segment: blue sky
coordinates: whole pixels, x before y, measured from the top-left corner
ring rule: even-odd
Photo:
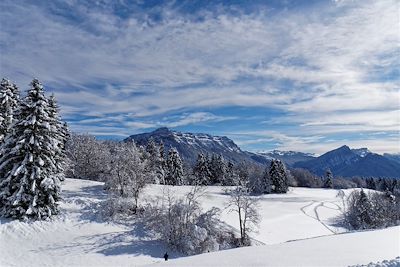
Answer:
[[[164,126],[183,131],[202,132],[230,137],[244,149],[255,151],[277,149],[321,153],[345,144],[354,147],[367,147],[376,152],[400,152],[399,31],[398,1],[158,1],[103,0],[99,1],[31,1],[3,0],[0,4],[0,74],[16,82],[23,89],[27,89],[29,81],[34,77],[40,78],[49,92],[55,92],[62,110],[62,115],[73,131],[91,133],[102,138],[122,138],[131,134],[149,131]]]

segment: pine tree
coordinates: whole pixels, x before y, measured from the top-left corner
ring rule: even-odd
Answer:
[[[373,211],[372,206],[368,197],[364,191],[365,190],[361,190],[358,196],[358,199],[356,203],[356,220],[355,225],[358,225],[357,229],[368,229],[373,223],[373,219],[371,216],[371,212]]]
[[[59,109],[54,94],[52,94],[48,100],[49,110],[49,121],[51,128],[51,132],[53,139],[57,142],[56,146],[59,148],[56,152],[55,159],[58,170],[56,176],[57,174],[62,182],[64,179],[65,160],[66,156],[66,150],[65,146],[69,136],[69,131],[66,123],[62,121],[59,115]]]
[[[3,78],[0,83],[0,146],[6,137],[11,131],[12,124],[15,120],[15,115],[16,111],[19,106],[19,92],[18,87],[7,79]]]
[[[366,178],[366,185],[368,189],[376,190],[376,184],[374,178],[370,177],[372,178]]]
[[[151,172],[154,173],[154,181],[152,182],[159,183],[164,183],[165,176],[164,165],[163,150],[161,153],[161,146],[156,144],[153,138],[150,138],[147,144],[146,149],[146,150],[149,155],[149,162],[150,160],[149,167],[151,168]]]
[[[332,173],[330,169],[327,169],[326,173],[325,174],[325,179],[324,186],[322,187],[327,188],[333,188],[333,183],[332,179],[333,177]]]
[[[198,156],[196,163],[193,169],[193,173],[196,178],[197,182],[197,184],[202,185],[208,185],[210,182],[211,172],[210,172],[208,159],[205,157],[203,153],[199,153]]]
[[[272,185],[271,179],[270,177],[269,168],[267,167],[264,173],[264,175],[262,181],[262,193],[266,194],[271,193]]]
[[[226,170],[225,174],[224,179],[222,182],[223,185],[234,185],[234,182],[232,181],[236,180],[235,176],[236,176],[234,165],[231,161],[227,161],[229,162],[226,165]]]
[[[49,112],[49,104],[44,94],[43,87],[36,79],[31,82],[31,87],[17,114],[18,120],[13,126],[14,130],[6,139],[2,151],[0,159],[0,176],[2,179],[0,183],[0,215],[7,217],[24,219],[28,218],[39,219],[45,219],[58,212],[58,208],[57,201],[59,200],[60,182],[57,174],[59,170],[58,163],[55,159],[60,149],[57,145],[51,125],[51,118]]]
[[[213,154],[209,163],[209,167],[211,175],[210,179],[212,184],[221,183],[224,181],[226,173],[226,169],[227,167],[225,162],[222,156],[220,155]]]
[[[177,150],[175,148],[171,148],[168,153],[167,161],[166,163],[166,167],[167,171],[165,180],[166,184],[173,185],[180,185],[182,184],[183,174],[183,166],[182,161]]]
[[[288,175],[285,168],[284,164],[279,160],[272,160],[270,167],[269,174],[272,184],[272,192],[275,193],[286,193],[288,190]]]

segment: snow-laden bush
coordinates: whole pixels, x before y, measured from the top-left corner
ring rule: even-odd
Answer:
[[[386,227],[400,224],[400,199],[388,193],[373,192],[366,194],[363,189],[362,191],[355,190],[350,195],[347,200],[347,206],[344,215],[345,222],[353,229],[370,229]]]
[[[176,198],[168,188],[164,191],[163,196],[157,203],[149,204],[145,209],[143,216],[145,219],[146,227],[172,249],[187,255],[190,255],[234,247],[235,240],[234,235],[225,229],[224,225],[219,219],[220,210],[216,208],[203,212],[197,199],[202,195],[201,187],[194,187],[194,189],[182,198]]]

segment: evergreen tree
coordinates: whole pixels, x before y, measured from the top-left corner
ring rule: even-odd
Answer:
[[[270,167],[269,174],[272,184],[271,188],[273,193],[286,193],[288,190],[288,175],[284,165],[280,160],[272,160]]]
[[[62,121],[59,115],[59,109],[54,94],[52,94],[48,100],[49,110],[49,121],[51,128],[51,132],[53,139],[57,142],[56,146],[59,148],[56,152],[56,154],[54,158],[56,162],[56,166],[58,169],[57,174],[62,182],[64,179],[65,160],[66,156],[66,143],[68,139],[69,135],[69,131],[66,123]]]
[[[376,190],[376,184],[374,178],[370,177],[372,178],[367,178],[366,180],[366,184],[368,189]]]
[[[325,179],[324,186],[322,187],[327,188],[333,188],[333,183],[332,179],[333,177],[332,173],[330,169],[327,169],[325,175]]]
[[[54,174],[59,173],[59,163],[55,159],[59,152],[58,140],[55,140],[53,129],[51,126],[52,120],[50,116],[49,105],[48,101],[44,95],[43,87],[36,79],[31,82],[31,87],[26,98],[22,101],[21,106],[17,114],[18,120],[14,125],[14,130],[12,134],[8,135],[3,146],[0,161],[0,176],[2,179],[0,183],[0,214],[6,217],[21,218],[45,219],[58,212],[58,208],[57,201],[59,200],[60,184],[59,176]]]
[[[193,169],[193,173],[196,178],[197,182],[197,184],[204,185],[208,185],[210,182],[211,173],[209,167],[208,159],[205,157],[203,153],[199,153],[198,156],[196,163]]]
[[[7,79],[3,78],[0,83],[0,146],[6,137],[11,131],[12,125],[16,118],[14,118],[16,111],[19,106],[19,92],[18,87]]]
[[[149,155],[149,164],[148,164],[151,169],[151,172],[154,173],[154,181],[152,182],[159,183],[164,183],[165,176],[164,165],[164,160],[163,155],[162,157],[163,152],[161,152],[161,146],[157,145],[154,140],[153,138],[150,138],[147,144],[146,149],[146,150]]]
[[[151,137],[148,141],[146,146],[146,150],[151,156],[152,157],[157,157],[159,153],[158,147],[157,146],[153,138]]]
[[[183,166],[182,161],[177,150],[175,148],[171,148],[168,153],[168,155],[166,165],[167,173],[166,171],[165,183],[171,185],[180,185],[182,184],[183,176]]]
[[[158,145],[159,157],[159,163],[158,174],[159,180],[161,184],[165,184],[166,170],[166,169],[165,150],[163,141],[161,139]]]
[[[369,199],[364,190],[361,190],[357,198],[355,205],[355,216],[354,221],[353,223],[356,229],[366,229],[370,228],[373,223],[373,219],[371,215],[373,211],[373,209]]]
[[[272,185],[271,179],[270,176],[268,167],[267,167],[264,173],[263,179],[262,182],[262,193],[266,194],[271,193]]]
[[[224,181],[226,173],[226,164],[222,156],[220,155],[213,154],[209,163],[209,167],[211,175],[210,178],[212,184],[221,183]]]
[[[384,178],[382,178],[384,179],[380,178],[378,184],[379,190],[384,192],[388,190],[389,188],[388,181]]]
[[[235,171],[234,165],[231,161],[227,161],[229,162],[226,165],[226,170],[224,180],[222,182],[223,185],[234,185],[234,182],[232,181],[236,180],[235,177],[236,176]]]

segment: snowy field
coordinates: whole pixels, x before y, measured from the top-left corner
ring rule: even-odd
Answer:
[[[61,204],[62,214],[50,222],[39,222],[27,223],[0,219],[0,266],[139,266],[143,265],[166,266],[347,266],[394,259],[400,255],[400,226],[381,230],[352,233],[345,233],[345,229],[337,226],[335,218],[342,212],[342,199],[340,195],[350,193],[345,191],[321,189],[291,188],[289,193],[284,195],[267,195],[261,197],[260,212],[263,218],[258,233],[251,234],[258,246],[215,252],[185,258],[171,252],[171,260],[164,263],[162,257],[166,248],[160,242],[150,239],[140,226],[102,222],[95,209],[106,197],[102,183],[83,180],[66,179],[63,186],[63,200]],[[220,187],[208,187],[207,192],[201,200],[205,210],[214,206],[223,209],[228,198]],[[144,199],[149,200],[162,193],[162,186],[150,186],[145,189]],[[237,222],[235,214],[223,212],[221,218],[235,229]],[[188,192],[189,188],[184,186],[172,188],[178,195]]]

